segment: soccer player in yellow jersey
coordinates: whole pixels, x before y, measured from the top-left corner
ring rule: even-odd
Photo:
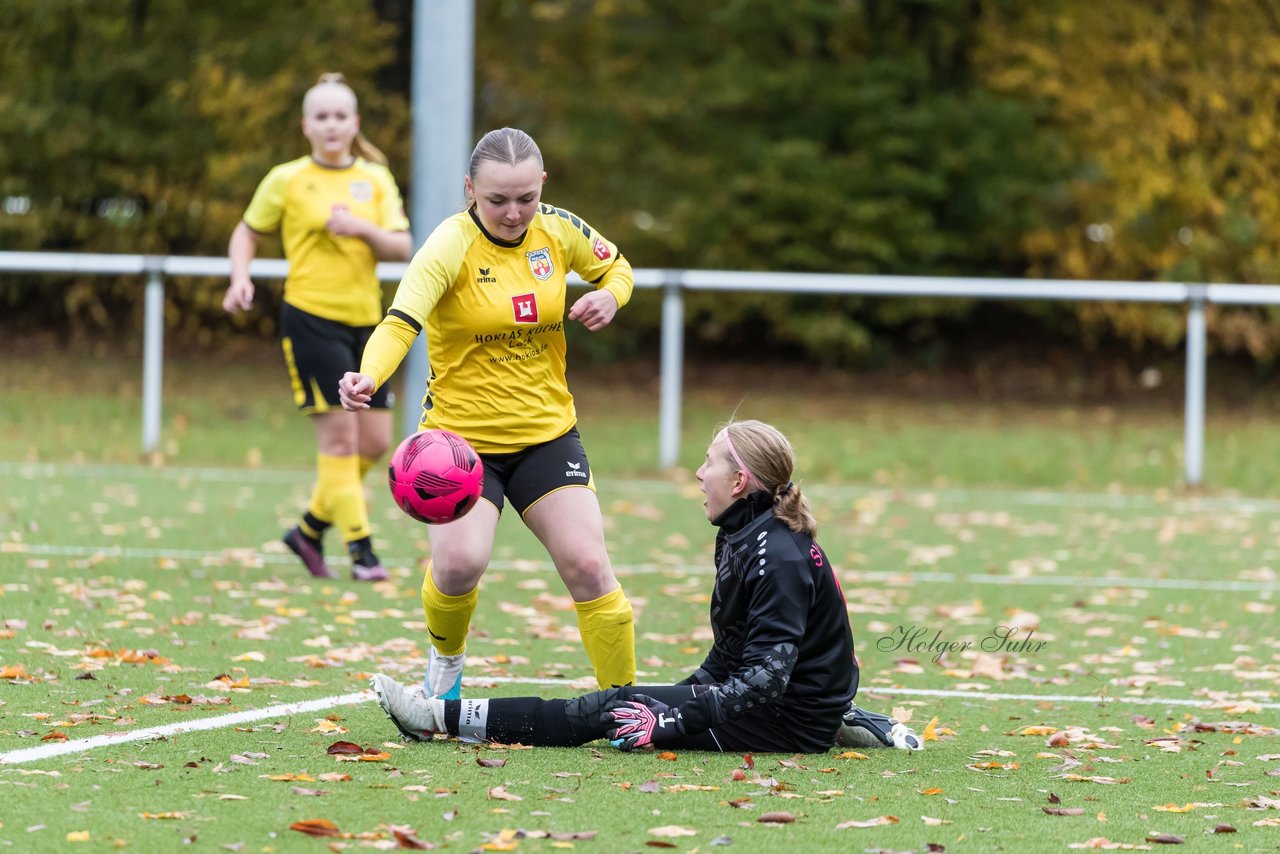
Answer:
[[[231,279],[222,305],[229,313],[251,309],[255,288],[248,271],[261,236],[279,230],[290,269],[285,285],[280,322],[283,349],[297,407],[310,416],[318,440],[317,480],[307,509],[298,525],[285,533],[284,541],[315,577],[334,577],[323,559],[322,536],[330,526],[337,526],[350,554],[355,580],[382,581],[388,576],[373,550],[362,476],[387,450],[391,439],[391,412],[386,388],[371,399],[369,410],[353,414],[342,407],[336,386],[344,373],[358,366],[367,341],[382,316],[381,287],[374,270],[378,260],[406,260],[413,246],[400,194],[382,153],[361,135],[356,96],[341,74],[324,74],[303,100],[302,132],[312,145],[311,155],[274,167],[262,182],[230,240]]]
[[[607,326],[632,295],[633,270],[614,245],[576,215],[540,202],[545,173],[541,153],[529,134],[506,127],[487,133],[473,150],[464,183],[469,209],[441,222],[414,257],[388,313],[370,338],[359,371],[346,374],[340,384],[342,404],[357,413],[369,406],[408,351],[418,332],[426,328],[432,373],[423,403],[422,428],[445,428],[468,438],[484,461],[483,499],[462,519],[428,528],[432,559],[423,581],[422,598],[433,650],[424,685],[429,696],[459,698],[466,641],[481,578],[490,558],[500,513],[507,499],[547,550],[575,603],[580,633],[601,688],[631,684],[635,678],[633,611],[616,578],[604,545],[603,521],[589,464],[576,428],[576,414],[565,376],[565,321],[577,321],[593,332]],[[566,309],[566,274],[571,269],[596,287]]]

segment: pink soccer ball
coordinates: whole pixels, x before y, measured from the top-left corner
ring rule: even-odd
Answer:
[[[452,432],[438,429],[429,429],[409,436],[402,441],[391,458],[388,475],[391,493],[398,506],[409,516],[427,524],[444,524],[460,518],[474,506],[480,497],[483,483],[483,465],[478,455],[466,439]]]

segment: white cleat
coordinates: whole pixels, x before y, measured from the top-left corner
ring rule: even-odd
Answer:
[[[461,683],[466,651],[455,655],[442,655],[432,646],[430,653],[430,658],[424,679],[423,687],[427,695],[434,698],[449,700],[461,699]]]
[[[916,751],[924,750],[923,740],[909,727],[901,723],[895,723],[890,732],[891,739],[895,748]]]
[[[370,687],[374,691],[380,706],[406,739],[420,741],[430,741],[435,733],[447,732],[444,723],[444,701],[427,697],[421,685],[407,687],[388,676],[378,673],[370,677]]]
[[[850,709],[843,717],[842,723],[836,734],[836,744],[843,747],[874,748],[888,747],[914,751],[924,750],[924,744],[921,738],[909,727],[893,718],[882,714],[869,712],[851,704]]]

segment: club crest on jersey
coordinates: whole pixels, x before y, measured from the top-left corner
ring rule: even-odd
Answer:
[[[538,308],[535,294],[529,293],[511,297],[514,314],[514,322],[519,323],[538,323]]]
[[[366,180],[356,180],[350,182],[349,187],[350,196],[356,201],[361,202],[367,202],[372,200],[373,196],[373,187],[371,182]]]
[[[607,260],[611,255],[611,251],[608,245],[599,238],[595,238],[593,244],[593,252],[596,257],[601,260]]]
[[[534,251],[526,253],[532,274],[537,280],[544,281],[550,278],[554,270],[548,246]]]

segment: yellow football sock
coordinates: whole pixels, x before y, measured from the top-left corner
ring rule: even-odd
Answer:
[[[369,471],[378,463],[377,459],[361,455],[358,457],[359,473],[360,480],[363,480]]]
[[[349,542],[371,536],[371,532],[364,493],[358,474],[358,459],[355,455],[335,456],[320,454],[318,458],[318,488],[327,500],[327,507],[335,525],[340,529],[343,542]]]
[[[593,600],[575,603],[582,642],[594,667],[599,687],[603,689],[634,684],[636,667],[633,609],[620,586],[608,594]]]
[[[431,575],[431,565],[429,561],[422,586],[422,601],[431,643],[441,655],[455,655],[464,652],[470,622],[478,601],[478,587],[462,595],[453,596],[442,593],[436,588]]]
[[[320,472],[324,464],[325,455],[317,454],[316,466],[317,470],[317,479],[314,485],[308,504],[308,513],[317,521],[327,525],[332,523],[333,519],[327,494],[327,488],[328,484]],[[319,538],[321,532],[317,531],[310,525],[306,524],[304,519],[303,530],[307,535]]]

